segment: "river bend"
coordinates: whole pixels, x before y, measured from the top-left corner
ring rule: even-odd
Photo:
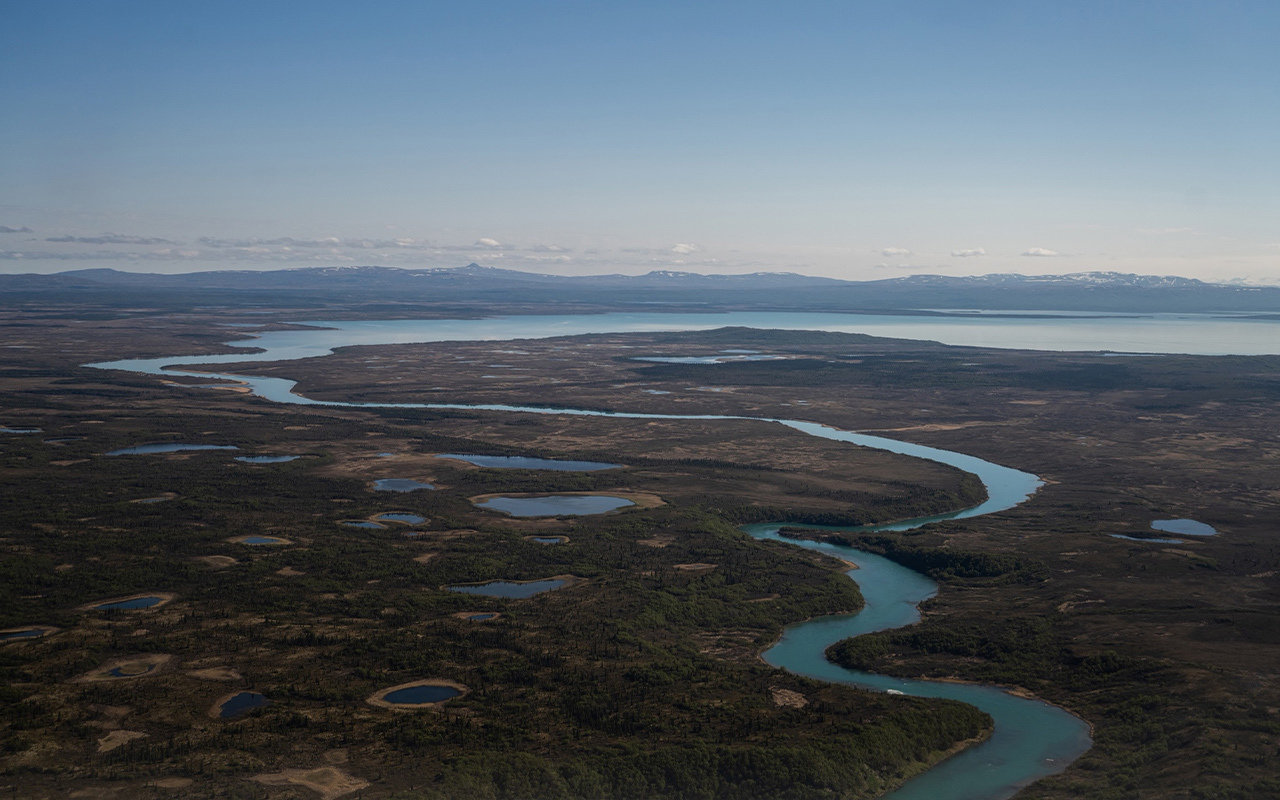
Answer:
[[[843,668],[825,659],[825,649],[844,638],[913,624],[919,620],[918,604],[936,593],[937,585],[928,578],[879,556],[828,543],[784,539],[778,536],[779,524],[747,525],[743,529],[755,538],[781,541],[853,562],[859,567],[845,574],[858,583],[867,605],[858,613],[826,616],[788,626],[779,642],[762,654],[769,664],[810,678],[882,691],[893,690],[909,695],[953,699],[973,705],[990,714],[996,723],[992,737],[933,767],[886,796],[892,800],[999,800],[1040,778],[1061,771],[1091,746],[1088,724],[1064,710],[1038,700],[1021,697],[994,686],[895,678]],[[908,530],[941,520],[975,517],[1009,509],[1029,499],[1042,484],[1036,476],[959,453],[841,430],[809,421],[740,416],[627,413],[495,404],[405,403],[354,403],[313,400],[293,392],[297,382],[281,378],[220,374],[213,376],[243,382],[252,394],[278,403],[363,408],[406,408],[472,410],[667,420],[749,420],[786,426],[808,435],[935,461],[975,474],[985,485],[989,498],[974,508],[867,528],[877,530]],[[287,360],[329,354],[336,345],[385,343],[358,336],[351,342],[334,341],[331,331],[285,331],[283,336],[268,334],[253,343],[265,347],[262,353],[127,360],[86,365],[159,375],[182,375],[209,379],[211,373],[175,371],[169,366]],[[435,340],[451,340],[486,339],[486,320],[451,320],[450,335]],[[524,339],[563,335],[563,331],[538,330]],[[507,338],[518,338],[522,332],[512,331]]]

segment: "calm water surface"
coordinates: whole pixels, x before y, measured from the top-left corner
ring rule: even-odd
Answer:
[[[300,458],[302,456],[292,455],[286,456],[243,456],[233,458],[236,461],[253,464],[269,464],[289,462]]]
[[[1213,536],[1219,534],[1216,529],[1204,523],[1189,519],[1173,519],[1169,520],[1156,520],[1151,523],[1151,527],[1155,530],[1171,533],[1193,536]]]
[[[478,507],[506,513],[516,517],[528,517],[601,514],[621,508],[635,505],[633,501],[618,497],[599,495],[565,495],[529,498],[505,497],[496,497],[474,504]]]
[[[109,456],[114,456],[138,454],[155,454],[188,451],[227,450],[238,450],[237,446],[226,446],[195,444],[169,443],[171,444],[150,444],[118,449],[105,453]]]
[[[412,705],[439,702],[460,696],[462,692],[452,687],[433,685],[421,685],[393,691],[383,696],[384,700],[390,703]]]
[[[251,710],[269,705],[271,701],[261,694],[253,692],[240,692],[223,703],[219,710],[219,718],[231,718],[247,712]]]
[[[376,515],[376,519],[411,524],[418,524],[426,521],[426,518],[415,514],[400,512],[390,512]]]
[[[524,469],[554,471],[595,471],[618,468],[623,465],[603,462],[560,460],[519,456],[502,456],[455,454],[437,454],[437,458],[460,460],[480,467],[506,469]]]

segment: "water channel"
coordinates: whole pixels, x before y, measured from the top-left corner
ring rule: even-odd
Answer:
[[[877,556],[830,544],[778,538],[777,524],[747,526],[744,530],[756,538],[782,541],[852,561],[860,568],[846,573],[858,583],[867,604],[859,613],[827,616],[788,626],[779,642],[762,655],[770,664],[814,679],[912,695],[954,699],[977,706],[995,719],[994,735],[920,775],[887,796],[893,800],[993,800],[1008,797],[1037,779],[1060,771],[1091,747],[1088,724],[1062,709],[991,686],[900,679],[845,669],[825,660],[825,648],[845,638],[911,624],[919,619],[917,605],[938,590],[930,579]],[[640,419],[695,420],[747,420],[782,425],[816,437],[893,452],[943,463],[977,475],[987,487],[988,499],[977,506],[952,513],[875,526],[876,530],[907,530],[941,520],[967,518],[1007,510],[1027,500],[1042,484],[1036,476],[959,453],[836,429],[809,421],[735,416],[624,413],[493,404],[481,405],[437,403],[353,403],[318,401],[293,393],[296,382],[282,378],[218,375],[245,383],[253,394],[279,403],[344,407],[458,409]],[[431,320],[426,323],[448,323],[429,333],[417,328],[408,339],[398,323],[334,323],[361,331],[345,340],[334,331],[294,331],[266,333],[252,344],[266,349],[264,353],[117,361],[90,366],[154,374],[210,376],[206,373],[185,373],[165,367],[258,361],[277,361],[328,354],[332,347],[361,344],[492,339],[496,322],[504,339],[618,331],[603,323],[606,317],[677,317],[690,315],[604,315],[582,318],[605,330],[567,330],[533,322],[523,328],[514,320]],[[710,315],[721,327],[733,315]],[[628,330],[664,329],[624,327]]]

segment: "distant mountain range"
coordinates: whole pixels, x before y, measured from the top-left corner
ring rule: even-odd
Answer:
[[[49,274],[0,275],[0,302],[6,305],[43,300],[116,303],[208,302],[295,305],[299,306],[383,303],[511,303],[557,306],[673,306],[879,312],[907,309],[956,309],[1154,312],[1234,311],[1280,312],[1280,288],[1213,284],[1190,278],[1094,272],[1047,276],[1000,274],[971,277],[920,275],[873,281],[853,281],[771,272],[732,275],[708,275],[660,270],[641,275],[556,276],[473,265],[455,268],[407,269],[372,266],[308,268],[267,271],[213,271],[177,274],[131,273],[106,268]]]

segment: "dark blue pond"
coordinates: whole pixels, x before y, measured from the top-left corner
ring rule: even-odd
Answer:
[[[1119,534],[1110,534],[1111,537],[1124,540],[1149,543],[1168,543],[1181,544],[1183,540],[1174,539],[1151,537],[1138,537]]]
[[[239,540],[240,544],[255,545],[287,544],[287,540],[278,537],[262,536],[250,536]]]
[[[24,630],[0,633],[0,642],[37,638],[45,635],[48,631],[42,628],[35,628]]]
[[[409,492],[422,489],[435,489],[433,485],[410,479],[382,479],[374,481],[374,491]]]
[[[488,621],[497,618],[500,614],[491,612],[489,613],[480,613],[468,615],[465,619],[472,621]]]
[[[505,469],[523,469],[557,471],[594,471],[618,468],[623,465],[603,462],[559,460],[519,456],[502,456],[455,454],[438,454],[436,458],[445,458],[464,461],[480,467]]]
[[[340,523],[345,526],[369,529],[385,529],[385,526],[376,522],[368,521],[344,521]]]
[[[78,436],[69,436],[65,437],[60,437],[50,438],[43,440],[47,443],[59,444],[77,441],[82,441],[86,437]]]
[[[0,433],[13,434],[30,434],[43,432],[38,428],[18,428],[0,427]]]
[[[427,521],[424,517],[410,513],[398,512],[391,512],[387,513],[382,513],[377,515],[377,519],[411,524],[417,524]]]
[[[507,497],[496,497],[476,503],[477,507],[503,512],[516,517],[528,517],[574,515],[590,515],[599,514],[634,505],[632,501],[619,497],[600,495],[565,495],[527,498]]]
[[[1169,533],[1193,536],[1210,536],[1217,535],[1218,531],[1211,526],[1191,519],[1172,519],[1170,520],[1155,520],[1150,524],[1153,529]]]
[[[156,596],[143,597],[105,603],[93,606],[93,610],[134,610],[148,608],[155,606],[163,602],[163,598]]]
[[[145,498],[134,501],[135,503],[142,504],[151,504],[170,501],[175,498],[164,496],[156,497]]]
[[[562,537],[555,536],[551,537],[545,537],[536,536],[531,537],[531,541],[539,544],[550,545],[557,545],[562,543],[566,540]]]
[[[396,690],[385,695],[381,698],[389,703],[411,705],[440,702],[462,695],[461,691],[450,686],[430,685],[420,685]]]
[[[285,456],[248,456],[234,457],[236,461],[253,464],[269,464],[289,462],[301,458],[301,456],[293,455]]]
[[[269,705],[271,701],[261,694],[253,692],[241,692],[230,698],[221,705],[219,711],[219,718],[231,718],[251,710]]]
[[[168,444],[150,444],[118,449],[105,454],[109,456],[140,454],[154,454],[187,451],[222,450],[239,450],[237,446],[224,446],[196,444],[170,443]]]
[[[458,585],[445,587],[450,591],[495,597],[514,599],[525,599],[541,593],[561,588],[567,583],[563,580],[555,579],[517,583],[508,581],[493,581],[478,585]]]

